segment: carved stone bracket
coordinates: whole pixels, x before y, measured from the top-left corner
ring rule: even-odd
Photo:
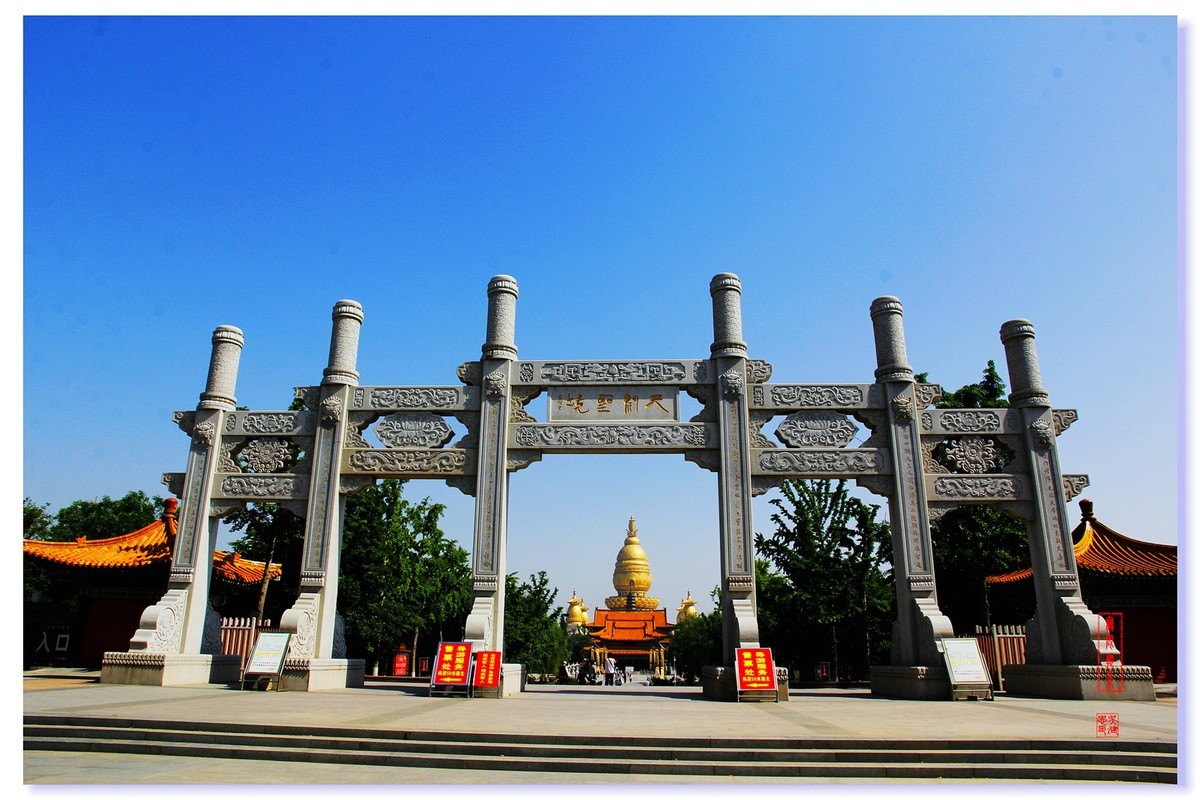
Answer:
[[[781,487],[785,478],[781,477],[761,475],[755,475],[751,477],[751,492],[752,496],[761,496],[772,489]]]
[[[1078,420],[1078,412],[1073,409],[1052,409],[1053,424],[1055,435],[1060,435],[1074,422]]]
[[[339,479],[339,491],[346,494],[351,494],[359,492],[368,487],[375,485],[377,478],[367,475],[341,475]]]
[[[941,386],[937,384],[923,383],[915,383],[916,403],[917,409],[925,409],[937,402],[943,394]]]
[[[693,385],[685,387],[686,393],[701,403],[702,407],[700,412],[691,418],[690,422],[697,423],[705,422],[714,423],[718,420],[714,388],[710,385]]]
[[[765,437],[762,433],[762,428],[776,416],[774,411],[757,411],[749,411],[750,432],[751,446],[757,448],[773,448],[777,446]]]
[[[533,463],[541,461],[542,457],[542,453],[538,450],[516,449],[508,449],[506,465],[508,471],[511,472],[523,469]]]
[[[765,360],[757,359],[747,359],[745,363],[746,365],[747,380],[752,384],[760,384],[769,380],[772,373],[772,365]]]
[[[518,389],[514,387],[511,394],[511,402],[509,410],[509,423],[535,423],[539,421],[529,414],[526,408],[531,401],[544,391],[539,387]]]
[[[891,475],[864,475],[853,478],[859,486],[879,496],[886,498],[890,498],[895,489],[894,481]]]
[[[684,454],[685,461],[694,463],[706,470],[713,472],[719,472],[720,459],[720,455],[719,451],[711,449],[699,449],[695,450],[688,450]]]
[[[931,502],[927,504],[928,514],[931,521],[941,519],[944,515],[959,505],[956,503]]]
[[[320,386],[306,386],[304,387],[294,387],[294,399],[299,400],[307,411],[315,411],[320,401]]]
[[[356,411],[350,413],[348,417],[348,423],[345,428],[344,445],[346,447],[369,449],[373,446],[363,437],[363,432],[380,416],[376,413]]]
[[[163,473],[161,481],[167,488],[168,492],[176,497],[181,497],[183,490],[183,486],[185,478],[185,473],[169,472],[171,473]]]
[[[1085,474],[1063,474],[1063,481],[1065,500],[1070,501],[1080,493],[1090,482],[1089,476]]]
[[[462,363],[457,369],[456,373],[461,382],[469,386],[480,386],[482,379],[482,367],[480,362],[476,361]]]
[[[176,411],[173,415],[173,420],[178,427],[185,433],[190,436],[193,432],[195,421],[196,411]]]
[[[445,481],[447,485],[460,491],[468,496],[474,497],[477,490],[477,480],[475,474],[465,474],[447,477]]]

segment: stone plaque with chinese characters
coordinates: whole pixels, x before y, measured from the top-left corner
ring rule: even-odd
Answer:
[[[548,420],[554,422],[625,423],[635,421],[679,421],[678,389],[674,387],[650,386],[605,386],[601,387],[557,387],[550,390]]]

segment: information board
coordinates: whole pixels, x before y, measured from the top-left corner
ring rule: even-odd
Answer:
[[[476,663],[472,685],[477,688],[495,688],[499,686],[501,670],[501,651],[478,651],[475,657]]]
[[[770,648],[740,648],[735,650],[737,691],[762,690],[776,690],[777,687],[773,659]]]
[[[277,675],[281,673],[286,656],[291,633],[266,632],[259,634],[243,674],[248,675]]]
[[[468,686],[468,681],[470,662],[471,644],[466,642],[441,642],[439,645],[431,678],[431,686]]]
[[[975,638],[946,638],[941,640],[944,651],[944,656],[951,684],[984,684],[991,685],[991,679]]]

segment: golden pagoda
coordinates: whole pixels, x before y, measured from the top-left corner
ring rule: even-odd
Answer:
[[[586,629],[587,621],[586,613],[588,608],[578,596],[573,588],[573,595],[569,602],[569,606],[566,619],[568,632],[573,633],[582,631]]]
[[[615,658],[619,667],[632,666],[639,670],[648,669],[662,677],[667,662],[666,653],[673,624],[668,622],[666,609],[659,608],[659,600],[648,595],[652,577],[647,555],[640,543],[635,519],[630,517],[623,546],[618,553],[613,574],[614,595],[605,599],[606,609],[597,610],[594,622],[584,624],[593,641],[592,658],[599,664],[608,656]]]
[[[682,601],[680,606],[677,611],[676,625],[680,623],[686,618],[699,616],[695,606],[695,600],[691,598],[689,589],[686,598]]]

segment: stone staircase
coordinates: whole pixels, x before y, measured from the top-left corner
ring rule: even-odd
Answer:
[[[1176,744],[1168,742],[1107,740],[980,740],[964,741],[910,740],[665,738],[408,731],[33,715],[24,716],[24,746],[26,750],[141,754],[380,766],[524,771],[546,773],[580,773],[687,776],[888,780],[947,779],[985,779],[1177,783]]]

